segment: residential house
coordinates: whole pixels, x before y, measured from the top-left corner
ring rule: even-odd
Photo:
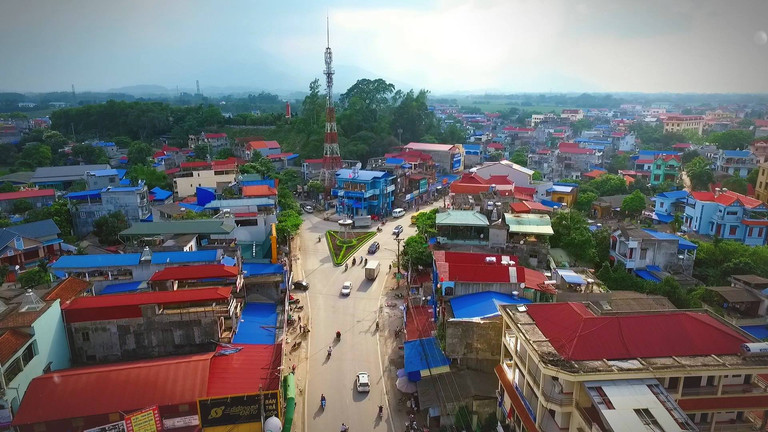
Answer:
[[[535,171],[539,171],[544,179],[551,179],[554,166],[555,153],[548,149],[538,149],[536,152],[528,154],[528,161],[527,168]]]
[[[299,155],[294,153],[278,153],[268,155],[267,157],[273,164],[278,172],[282,170],[287,168],[292,165],[293,161],[297,160]]]
[[[196,251],[201,246],[221,243],[230,244],[232,240],[231,234],[236,227],[229,222],[219,219],[203,219],[201,220],[158,221],[133,225],[119,234],[120,239],[126,244],[140,247],[154,245],[164,245],[169,247],[173,246],[177,250]],[[218,240],[226,237],[226,241]]]
[[[436,250],[433,254],[433,279],[438,294],[447,297],[460,296],[474,293],[491,291],[510,295],[514,292],[522,292],[524,285],[526,268],[520,265],[517,257],[509,255],[490,254]]]
[[[759,163],[768,162],[768,140],[754,140],[750,145],[749,149],[756,157]]]
[[[463,171],[464,167],[464,150],[462,146],[458,144],[442,144],[420,143],[410,143],[403,148],[408,151],[414,150],[429,154],[436,165],[438,170],[442,173],[453,173]]]
[[[580,109],[563,109],[561,112],[561,118],[567,119],[573,122],[580,120],[584,118],[584,112]]]
[[[760,164],[758,170],[759,168],[758,176],[755,188],[755,197],[764,203],[768,203],[768,162],[763,162],[765,163]]]
[[[621,206],[624,199],[630,195],[625,194],[623,195],[616,195],[599,197],[593,202],[590,216],[593,218],[602,219],[620,216]]]
[[[107,187],[128,186],[130,185],[130,181],[126,179],[128,184],[121,182],[124,178],[127,170],[123,169],[106,169],[102,170],[86,171],[84,179],[86,183],[86,188],[91,190],[107,188]]]
[[[533,180],[534,170],[514,163],[507,160],[503,160],[498,162],[487,162],[482,165],[471,170],[477,175],[485,179],[490,179],[491,177],[506,176],[515,186],[516,190],[524,190],[528,189],[528,193],[536,195],[540,187],[546,187],[551,186],[551,183],[544,182],[540,182]]]
[[[716,171],[729,174],[737,177],[746,178],[749,172],[757,167],[759,160],[755,154],[747,150],[720,150],[717,156],[714,167]]]
[[[93,225],[96,219],[113,212],[123,213],[130,224],[147,220],[152,214],[149,204],[147,187],[142,180],[138,186],[122,187],[107,187],[103,189],[89,190],[81,192],[72,192],[64,196],[68,201],[72,218],[74,234],[78,236],[85,236],[93,231]]]
[[[190,148],[194,148],[198,146],[208,147],[214,153],[221,149],[229,147],[229,141],[227,135],[224,133],[204,133],[204,132],[199,135],[190,135],[188,139],[188,145]]]
[[[582,172],[587,172],[602,164],[602,152],[591,148],[583,148],[577,143],[560,142],[558,146],[555,156],[552,175],[554,180],[569,179],[579,179]]]
[[[281,415],[277,392],[280,387],[282,364],[282,344],[238,344],[230,347],[218,347],[211,352],[112,364],[88,366],[62,370],[55,374],[46,374],[34,379],[13,423],[14,428],[20,432],[86,430],[124,430],[125,419],[137,412],[150,413],[150,421],[145,423],[158,430],[176,430],[180,431],[200,429],[200,418],[208,418],[212,408],[224,406],[241,407],[236,401],[244,400],[246,394],[252,394],[260,389],[264,396],[264,418]],[[229,430],[261,427],[261,422],[241,423],[241,415],[219,417],[214,428]],[[140,430],[138,418],[133,417],[133,430]],[[247,365],[253,371],[243,374],[242,365]],[[93,403],[81,403],[85,400],[98,401]]]
[[[685,210],[686,203],[688,199],[689,192],[684,190],[678,191],[670,191],[657,194],[653,199],[655,203],[654,208],[654,213],[650,215],[651,219],[656,220],[662,223],[667,223],[671,222],[676,214],[681,214],[681,218]]]
[[[332,196],[338,197],[336,210],[338,214],[358,216],[374,215],[381,217],[387,217],[391,214],[395,188],[393,175],[385,171],[372,171],[352,169],[341,169],[336,172],[336,185],[331,191]]]
[[[640,150],[637,154],[630,157],[630,159],[634,166],[634,171],[638,172],[639,175],[649,177],[650,181],[650,174],[655,160],[660,156],[678,156],[681,154],[676,151],[664,151],[644,150]]]
[[[572,183],[559,183],[555,182],[547,191],[547,201],[557,204],[566,206],[570,208],[575,205],[578,195],[578,184]]]
[[[302,175],[305,181],[309,181],[314,179],[318,179],[321,171],[322,171],[322,167],[323,159],[307,159],[302,162]]]
[[[242,246],[256,244],[260,247],[265,242],[270,241],[272,234],[272,226],[277,223],[277,194],[269,196],[262,196],[238,199],[231,199],[215,200],[205,205],[205,209],[223,213],[220,218],[228,225],[236,227],[232,231],[226,234],[225,238],[236,239],[238,244]],[[244,190],[252,188],[268,191],[269,186],[245,186]]]
[[[414,150],[388,153],[383,157],[369,159],[366,168],[370,170],[379,170],[388,172],[394,176],[393,184],[395,185],[393,208],[410,208],[437,194],[438,185],[436,179],[436,168],[431,155]]]
[[[539,124],[540,123],[554,120],[557,118],[554,114],[550,113],[545,113],[547,114],[533,114],[531,117],[530,121],[530,125],[532,128],[536,128]]]
[[[664,129],[664,133],[677,132],[683,132],[688,130],[692,130],[701,135],[702,133],[705,121],[703,116],[697,115],[668,115],[663,119]]]
[[[451,183],[449,188],[451,195],[451,204],[453,209],[483,211],[487,204],[501,203],[506,209],[512,201],[516,199],[514,183],[507,177],[503,175],[494,175],[486,179],[482,177],[475,172],[469,173],[465,172],[461,178]],[[518,196],[522,199],[529,198],[529,197]]]
[[[499,365],[494,368],[499,379],[498,420],[517,430],[538,431],[635,431],[654,430],[677,431],[746,430],[759,425],[760,421],[748,413],[768,409],[761,380],[757,377],[768,367],[766,356],[740,356],[742,344],[759,342],[735,327],[708,313],[696,311],[619,312],[604,310],[580,303],[539,303],[524,305],[499,305],[503,324],[500,334],[503,341]]]
[[[46,207],[52,205],[55,200],[55,189],[26,189],[14,192],[0,193],[0,211],[9,214],[11,213],[14,205],[17,201],[22,200],[28,201],[35,208]]]
[[[231,296],[231,287],[207,288],[84,297],[75,298],[62,307],[63,317],[70,335],[72,360],[78,364],[147,359],[166,356],[207,352],[213,348],[211,342],[230,343],[239,319],[241,304]]]
[[[114,142],[95,141],[90,145],[100,148],[104,150],[108,158],[113,158],[119,154],[119,149]]]
[[[659,185],[663,183],[676,183],[680,175],[682,163],[680,155],[656,155],[651,166],[650,182],[652,186]]]
[[[760,246],[765,245],[768,234],[768,205],[756,199],[731,191],[718,189],[714,192],[691,192],[687,200],[682,230],[708,236],[717,236],[722,239],[738,241],[751,246]]]
[[[111,169],[110,165],[104,164],[98,164],[96,165],[79,165],[48,167],[40,167],[36,169],[34,174],[30,181],[33,185],[52,187],[57,190],[68,189],[74,182],[84,180],[87,172]]]
[[[173,174],[174,193],[177,197],[182,198],[195,195],[197,187],[210,188],[220,192],[234,183],[237,172],[237,168],[235,164],[228,164],[224,165],[218,164],[215,166],[211,163],[200,161],[194,162],[185,162],[180,164],[180,171]]]
[[[610,257],[612,261],[622,263],[626,269],[630,270],[644,278],[655,276],[652,272],[658,272],[677,273],[690,275],[694,264],[697,246],[688,240],[673,234],[659,232],[654,230],[620,226],[618,230],[612,232],[610,240]],[[643,269],[647,272],[640,273]]]
[[[241,146],[236,146],[236,156],[244,159],[250,161],[257,152],[263,157],[267,157],[270,155],[274,155],[282,153],[280,144],[276,141],[253,140],[248,142]]]
[[[464,161],[465,169],[481,164],[484,159],[483,146],[482,144],[464,144]],[[499,143],[492,143],[494,146],[494,148],[499,148],[496,146],[501,146],[502,151],[504,146]],[[490,153],[492,153],[490,145],[487,148]]]
[[[30,290],[9,300],[0,300],[0,429],[7,430],[28,390],[31,381],[42,374],[61,370],[70,366],[69,352],[66,331],[61,318],[61,300],[54,298],[43,300]]]
[[[636,137],[634,133],[615,132],[611,134],[612,143],[614,150],[629,153],[633,152],[637,150]]]
[[[61,254],[61,244],[63,240],[59,237],[60,231],[51,218],[46,220],[12,226],[0,229],[0,263],[10,266],[11,271],[7,279],[13,281],[19,272],[37,265],[40,261],[49,257],[54,257]]]

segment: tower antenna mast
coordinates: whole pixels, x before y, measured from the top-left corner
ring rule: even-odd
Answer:
[[[335,109],[333,105],[333,78],[334,72],[332,64],[333,57],[330,45],[329,19],[327,15],[327,45],[324,56],[325,62],[325,67],[324,74],[326,78],[326,122],[325,129],[324,150],[322,162],[321,179],[325,187],[326,197],[330,197],[330,191],[335,186],[336,180],[336,171],[342,167],[342,162],[339,149],[337,128],[335,117]]]

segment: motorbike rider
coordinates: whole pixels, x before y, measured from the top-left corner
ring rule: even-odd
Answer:
[[[347,426],[343,423],[342,423],[340,431],[343,432],[348,432],[349,430],[348,426]]]
[[[348,269],[348,263],[345,263],[345,271],[349,270]]]
[[[383,405],[379,405],[378,408],[378,415],[380,418],[383,414]]]
[[[356,259],[357,258],[353,257],[352,264],[353,266],[356,265]]]
[[[332,348],[333,347],[329,346],[327,352],[327,356],[330,357],[332,353]]]
[[[326,396],[325,398],[324,394],[321,394],[321,404],[326,402]]]
[[[341,338],[341,332],[337,330],[336,333],[336,338],[339,339]]]

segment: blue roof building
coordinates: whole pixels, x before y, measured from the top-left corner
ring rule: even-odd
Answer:
[[[391,214],[395,188],[393,175],[384,171],[373,171],[350,169],[339,169],[336,174],[336,185],[332,190],[332,196],[337,197],[337,213],[342,215],[361,216],[373,215],[385,217]]]
[[[148,192],[144,182],[140,181],[138,186],[118,187],[109,186],[102,189],[93,189],[85,191],[68,193],[65,197],[68,201],[73,221],[73,228],[76,236],[85,236],[93,231],[93,224],[96,219],[104,215],[117,211],[125,215],[129,223],[133,223],[147,220],[152,215],[149,205]],[[109,173],[108,178],[117,178]],[[95,175],[91,178],[100,178]]]
[[[715,171],[729,174],[743,178],[746,178],[748,174],[751,170],[755,169],[760,161],[756,155],[750,151],[746,150],[720,150],[715,161]]]
[[[668,223],[672,221],[676,213],[683,213],[685,209],[685,205],[688,197],[689,192],[684,190],[678,191],[670,191],[657,194],[651,201],[655,201],[654,215],[653,219],[663,223]]]
[[[682,237],[673,234],[661,232],[649,229],[640,229],[632,227],[621,227],[612,233],[610,241],[610,257],[611,261],[623,263],[626,269],[638,273],[639,270],[682,273],[690,276],[692,271],[697,249],[697,245]],[[639,274],[642,278],[644,273]]]

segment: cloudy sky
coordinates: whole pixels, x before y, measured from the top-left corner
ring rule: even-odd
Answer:
[[[143,84],[190,88],[200,79],[202,90],[220,88],[267,89],[283,91],[305,90],[312,79],[321,77],[326,36],[325,19],[329,14],[338,90],[343,91],[357,79],[381,77],[401,87],[426,88],[438,94],[451,92],[626,91],[657,92],[768,92],[768,0],[458,0],[277,0],[2,0],[0,10],[0,91],[67,91],[73,83],[79,91],[100,90]]]

